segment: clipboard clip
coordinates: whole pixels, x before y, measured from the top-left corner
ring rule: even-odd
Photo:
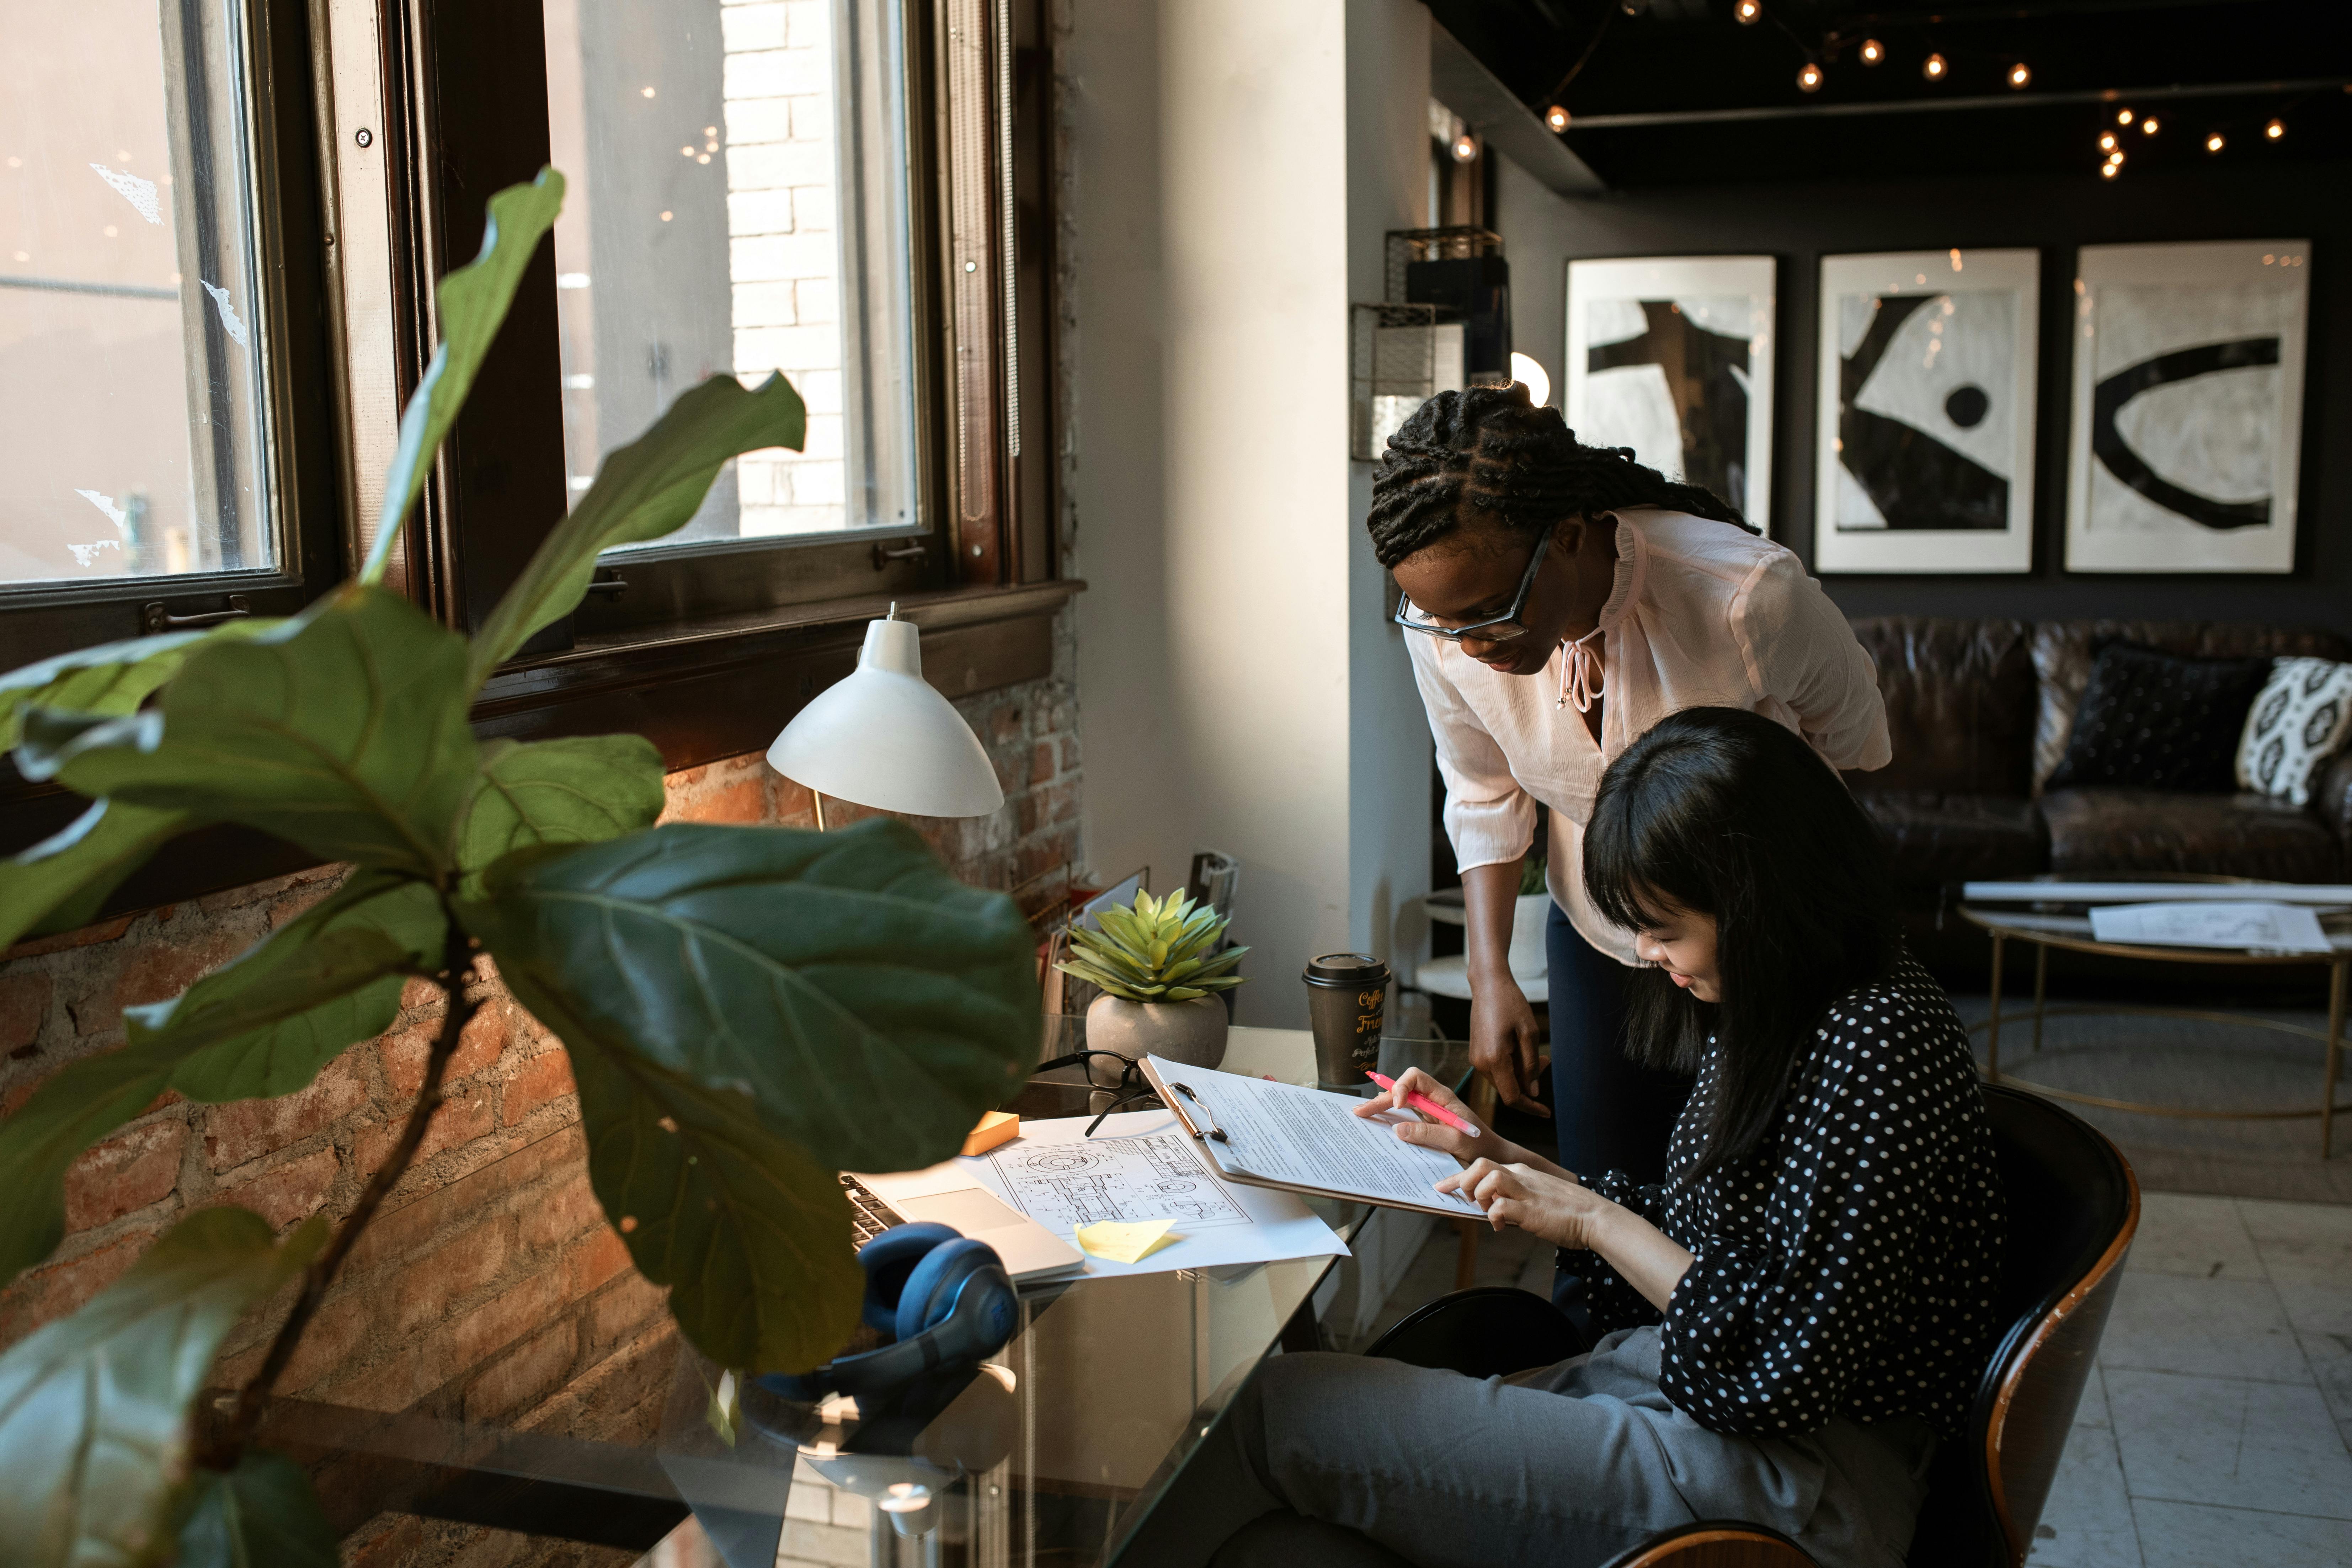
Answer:
[[[1222,1143],[1229,1143],[1228,1135],[1211,1120],[1205,1104],[1189,1085],[1171,1080],[1169,1087],[1190,1102],[1192,1109],[1188,1111],[1179,1108],[1178,1113],[1197,1138],[1213,1139]]]

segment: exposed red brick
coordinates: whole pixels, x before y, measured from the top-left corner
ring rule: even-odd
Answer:
[[[257,1212],[275,1227],[282,1228],[316,1212],[338,1176],[341,1163],[333,1149],[325,1149],[290,1162],[245,1182],[215,1190],[213,1200],[215,1204],[242,1206]]]
[[[55,989],[48,974],[34,971],[0,974],[0,1052],[12,1051],[33,1043],[38,1037]]]
[[[215,931],[166,933],[134,949],[107,988],[75,1010],[78,1031],[86,1036],[101,1035],[120,1026],[123,1008],[175,997],[193,983],[253,945],[243,937]]]
[[[570,1297],[577,1298],[587,1294],[631,1265],[629,1256],[622,1237],[607,1225],[573,1247],[567,1259]]]
[[[445,1321],[456,1304],[483,1289],[504,1269],[512,1250],[512,1223],[503,1215],[470,1227],[407,1262],[390,1284],[388,1322],[394,1331],[405,1335]]]
[[[268,927],[273,931],[282,928],[332,894],[337,889],[332,884],[312,883],[285,894],[271,904],[267,918]]]
[[[554,1099],[575,1092],[575,1086],[567,1054],[557,1048],[529,1058],[505,1084],[502,1100],[502,1121],[509,1127],[522,1121],[532,1110]]]
[[[31,1271],[0,1293],[0,1345],[11,1344],[42,1324],[75,1311],[125,1272],[160,1235],[160,1227],[149,1227],[120,1237],[81,1257]]]
[[[1019,706],[1008,704],[995,709],[989,714],[989,740],[999,746],[1009,743],[1021,736],[1023,715]]]
[[[431,1004],[438,1003],[443,997],[443,989],[436,981],[422,977],[411,977],[404,983],[399,1006],[403,1013],[412,1012]]]
[[[405,1568],[408,1559],[429,1544],[432,1527],[416,1516],[383,1514],[343,1539],[341,1551],[343,1568]]]
[[[448,1358],[440,1368],[441,1376],[481,1363],[492,1353],[542,1321],[572,1293],[565,1289],[566,1275],[561,1268],[549,1268],[526,1276],[499,1296],[488,1300],[452,1324],[442,1351]]]
[[[1061,770],[1067,772],[1076,772],[1080,766],[1080,750],[1078,738],[1074,735],[1065,735],[1059,742]]]
[[[771,818],[778,822],[813,818],[814,796],[806,787],[769,768],[765,772],[769,792]]]
[[[133,917],[125,914],[68,932],[18,942],[0,952],[0,963],[40,956],[115,940],[127,931]]]
[[[559,1387],[572,1369],[577,1352],[577,1330],[570,1320],[553,1324],[496,1359],[467,1385],[462,1399],[462,1418],[470,1421],[487,1421],[537,1403]]]
[[[385,1333],[378,1320],[383,1304],[376,1293],[345,1287],[331,1289],[306,1327],[276,1389],[281,1394],[299,1394],[352,1364],[367,1342]],[[259,1371],[284,1314],[272,1314],[269,1332],[244,1351],[225,1359],[215,1368],[211,1382],[221,1387],[239,1387]]]
[[[389,1089],[403,1100],[412,1100],[420,1089],[430,1050],[441,1033],[444,1018],[438,1012],[383,1037],[377,1047]],[[505,1048],[509,1032],[504,1005],[494,1001],[480,1007],[461,1031],[457,1047],[445,1074],[444,1083],[457,1083],[493,1065]]]
[[[667,1314],[668,1291],[633,1270],[592,1299],[586,1321],[593,1349],[604,1349],[625,1342]]]
[[[604,1221],[603,1211],[583,1168],[570,1181],[540,1195],[522,1207],[520,1216],[519,1245],[527,1255],[535,1255],[560,1243],[568,1241]]]
[[[369,1094],[348,1053],[327,1065],[310,1085],[296,1094],[268,1100],[253,1100],[210,1107],[204,1112],[205,1159],[213,1171],[226,1171],[271,1152],[286,1148],[331,1125],[366,1101]]]
[[[766,783],[755,773],[723,783],[703,784],[691,791],[674,794],[663,819],[673,822],[735,824],[757,824],[766,819]]]
[[[128,1130],[87,1150],[68,1171],[64,1185],[67,1226],[69,1232],[92,1228],[167,1196],[177,1186],[187,1131],[184,1123],[175,1120],[152,1122]]]
[[[1028,781],[1033,784],[1045,783],[1053,777],[1056,771],[1056,747],[1050,742],[1042,742],[1034,746]]]

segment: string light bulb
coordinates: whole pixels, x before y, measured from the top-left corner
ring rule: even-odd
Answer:
[[[1545,123],[1555,133],[1566,132],[1570,122],[1570,113],[1561,105],[1554,104],[1545,111]]]
[[[2113,132],[2103,132],[2099,140],[2100,150],[2104,152],[2113,152],[2117,144],[2116,139]]]
[[[2140,129],[2144,135],[2152,136],[2158,132],[2158,121],[2156,117],[2151,116],[2143,120],[2140,123]]]
[[[2267,122],[2264,131],[2265,137],[2273,141],[2276,141],[2282,138],[2286,131],[2282,119],[2273,118]]]
[[[1762,13],[1761,0],[1737,0],[1734,9],[1735,20],[1743,25],[1753,25],[1760,19]]]
[[[1452,156],[1458,163],[1467,163],[1475,160],[1478,154],[1477,142],[1472,134],[1465,132],[1456,138],[1451,148]]]
[[[2220,132],[2216,132],[2209,134],[2205,142],[2205,147],[2209,153],[2219,153],[2225,144],[2224,138]]]
[[[1810,93],[1817,91],[1822,84],[1823,74],[1818,64],[1809,61],[1800,70],[1797,76],[1797,84],[1801,91]]]
[[[2029,84],[2032,74],[2029,67],[2021,61],[2012,65],[2008,73],[2009,85],[2015,89],[2021,89]]]
[[[1923,63],[1922,69],[1923,76],[1928,80],[1938,81],[1944,79],[1948,69],[1948,63],[1940,53],[1931,53]]]
[[[2126,108],[2119,110],[2116,119],[2116,123],[2120,126],[2128,126],[2133,123],[2135,116],[2132,110]]]
[[[1859,58],[1864,66],[1874,66],[1884,61],[1886,50],[1878,39],[1871,38],[1864,40],[1859,50]]]
[[[2119,149],[2109,153],[2106,162],[2109,167],[2120,167],[2126,160],[2126,154]]]
[[[2120,165],[2114,163],[2108,163],[2101,165],[2099,172],[2103,178],[2114,179],[2118,174]]]

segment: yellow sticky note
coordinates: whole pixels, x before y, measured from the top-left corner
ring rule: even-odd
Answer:
[[[1164,1219],[1150,1222],[1099,1222],[1077,1227],[1075,1233],[1085,1252],[1112,1261],[1132,1264],[1181,1237],[1171,1233],[1171,1220]]]

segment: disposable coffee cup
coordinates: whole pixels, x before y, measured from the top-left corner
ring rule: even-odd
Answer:
[[[1315,1043],[1318,1088],[1359,1092],[1370,1082],[1365,1074],[1377,1066],[1390,974],[1386,963],[1366,953],[1342,952],[1315,956],[1307,965],[1303,978],[1308,989],[1310,1025]]]

